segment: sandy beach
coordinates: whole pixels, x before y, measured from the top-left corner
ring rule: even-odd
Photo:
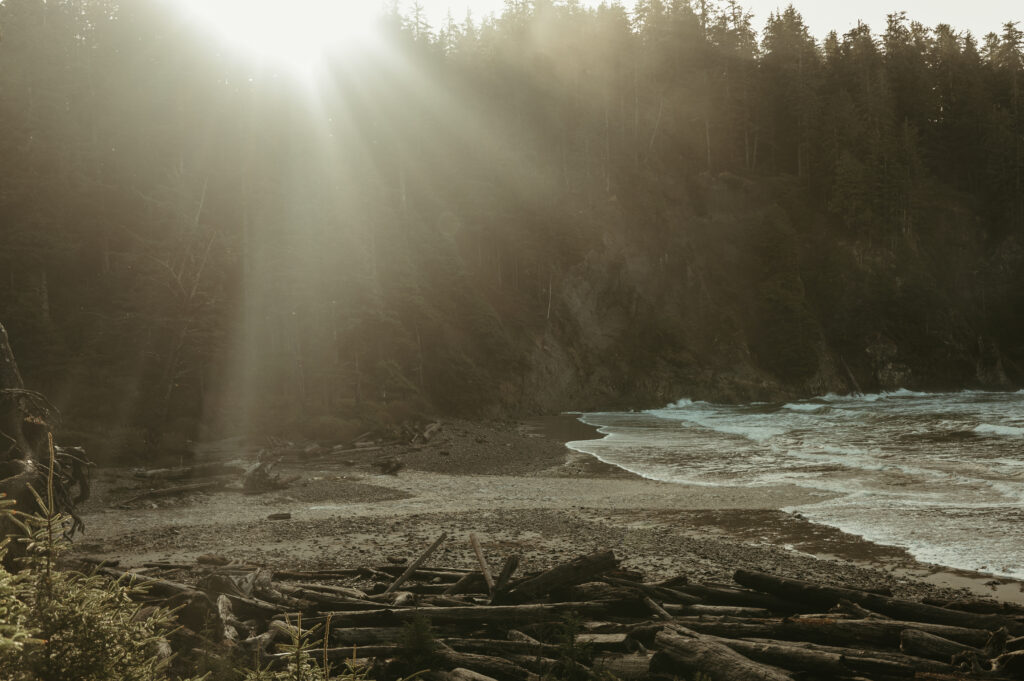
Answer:
[[[814,580],[860,586],[890,586],[897,595],[909,597],[971,595],[1023,602],[1019,583],[920,563],[899,548],[880,546],[777,509],[828,498],[828,493],[794,486],[747,488],[692,486],[646,480],[565,448],[566,441],[598,436],[593,429],[566,415],[520,422],[446,421],[437,436],[421,447],[399,446],[281,466],[280,473],[299,477],[286,489],[252,496],[229,490],[141,502],[129,510],[112,507],[149,486],[123,469],[98,470],[94,495],[83,511],[87,532],[75,540],[75,554],[118,561],[127,568],[155,561],[189,563],[204,553],[277,568],[316,569],[365,566],[414,557],[443,531],[451,537],[431,561],[438,566],[468,567],[474,564],[467,534],[477,532],[489,562],[498,566],[512,552],[521,554],[526,572],[598,549],[613,549],[625,567],[642,571],[651,580],[684,575],[699,581],[730,582],[733,570],[741,567]],[[230,441],[201,447],[201,459],[252,459],[259,447]],[[405,463],[397,475],[380,475],[373,463],[388,456]],[[290,513],[289,520],[268,520],[269,514]]]

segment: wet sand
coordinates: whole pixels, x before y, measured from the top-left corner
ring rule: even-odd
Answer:
[[[76,542],[76,551],[138,567],[149,561],[189,562],[205,552],[275,567],[311,569],[379,564],[389,557],[412,558],[444,530],[452,536],[433,562],[462,568],[475,564],[466,536],[476,531],[492,564],[500,564],[511,551],[522,554],[524,570],[539,569],[593,550],[611,548],[623,559],[623,566],[644,571],[650,580],[683,575],[701,581],[728,581],[737,567],[857,586],[890,585],[896,593],[911,597],[992,596],[1024,602],[1018,583],[977,575],[957,573],[918,563],[901,549],[880,546],[777,509],[828,499],[832,494],[793,486],[755,488],[690,486],[647,480],[565,448],[564,442],[598,436],[595,429],[567,415],[514,423],[448,422],[428,445],[364,452],[285,466],[280,472],[300,478],[286,490],[252,496],[230,491],[155,501],[127,511],[107,507],[136,493],[142,484],[123,469],[100,470],[96,496],[83,513],[89,532]],[[207,459],[252,456],[236,444],[204,448]],[[406,464],[397,476],[380,475],[372,463],[388,456]],[[290,521],[267,520],[273,513],[290,513]]]

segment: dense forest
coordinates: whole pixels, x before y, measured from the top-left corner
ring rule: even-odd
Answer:
[[[770,400],[817,393],[893,389],[1017,388],[1024,384],[1024,35],[1013,22],[980,39],[948,25],[925,27],[898,13],[887,24],[815,40],[792,6],[757,26],[737,2],[641,0],[635,7],[510,0],[500,17],[429,24],[418,7],[382,15],[377,43],[338,53],[312,77],[300,78],[231,53],[167,2],[97,0],[3,0],[0,11],[0,313],[26,381],[59,405],[72,429],[150,444],[236,432],[300,433],[323,439],[352,437],[371,424],[399,423],[426,414],[496,415],[661,404],[686,396],[721,401]]]

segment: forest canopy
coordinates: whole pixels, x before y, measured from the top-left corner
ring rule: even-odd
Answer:
[[[510,0],[500,17],[429,24],[420,7],[383,13],[376,40],[336,55],[306,79],[226,49],[170,3],[147,0],[3,0],[0,10],[0,313],[28,384],[48,394],[77,427],[140,429],[148,440],[243,430],[301,429],[315,437],[340,437],[369,420],[396,421],[427,412],[500,413],[657,402],[687,395],[748,400],[824,390],[1020,386],[1024,359],[1024,34],[1014,22],[985,37],[916,22],[904,14],[816,42],[792,5],[757,26],[738,2],[640,0],[635,6]]]

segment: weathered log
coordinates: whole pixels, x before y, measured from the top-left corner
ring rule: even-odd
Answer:
[[[531,655],[557,656],[560,652],[559,646],[551,644],[500,639],[470,638],[442,638],[442,642],[457,651],[501,657],[507,657],[511,655]]]
[[[278,588],[284,593],[292,597],[314,603],[322,610],[375,610],[381,607],[380,603],[369,600],[352,598],[318,590],[292,587],[279,584]]]
[[[595,657],[593,667],[596,672],[609,675],[613,678],[623,681],[640,681],[647,678],[650,673],[650,663],[652,655],[646,652],[640,652],[626,655],[616,654],[608,654]]]
[[[491,604],[498,604],[505,593],[511,580],[512,576],[519,566],[520,558],[518,554],[511,554],[506,560],[491,592]]]
[[[800,580],[780,577],[742,569],[736,571],[733,579],[744,586],[823,609],[828,609],[843,599],[856,603],[873,611],[901,620],[992,630],[1005,626],[1012,633],[1024,632],[1024,625],[1009,618],[996,615],[985,615],[952,610],[935,606],[887,597],[864,591],[838,587],[823,586]]]
[[[578,558],[570,562],[555,567],[519,582],[507,594],[508,599],[514,602],[524,602],[538,598],[556,589],[588,581],[601,574],[618,566],[619,561],[615,557],[612,551],[602,551]]]
[[[915,629],[906,629],[900,633],[900,650],[907,654],[949,663],[955,655],[965,652],[981,653],[980,649]]]
[[[470,625],[488,624],[499,625],[513,625],[517,623],[544,622],[557,621],[568,615],[599,617],[621,612],[622,608],[636,604],[610,601],[591,603],[560,603],[493,606],[395,608],[353,612],[343,611],[322,614],[303,618],[303,622],[309,626],[326,622],[329,616],[333,626],[344,627],[373,626],[395,626],[420,614],[433,623],[449,622]]]
[[[1011,675],[1015,678],[1024,678],[1024,651],[1012,651],[999,656],[992,660],[992,670],[999,673]]]
[[[373,658],[378,657],[391,658],[401,654],[402,648],[397,645],[373,645],[371,646],[361,646],[318,648],[312,656],[315,661],[323,660],[325,656],[328,662],[334,664],[343,663],[354,659]],[[294,653],[287,652],[264,655],[261,661],[272,669],[279,668],[294,658]]]
[[[640,590],[646,595],[665,603],[684,604],[695,604],[703,602],[701,598],[674,589],[659,585],[632,581],[605,575],[601,580],[609,584],[626,588]]]
[[[791,614],[800,610],[799,606],[789,601],[753,590],[727,586],[696,584],[676,585],[673,590],[696,597],[706,604],[764,608],[776,614]]]
[[[830,611],[831,614],[838,614],[847,615],[856,618],[877,618],[892,619],[887,616],[867,609],[858,604],[842,598]]]
[[[402,591],[419,595],[437,595],[448,594],[450,585],[444,584],[412,584],[406,583],[401,588]],[[371,598],[378,598],[386,594],[380,594]]]
[[[191,466],[157,469],[136,469],[133,473],[134,478],[154,480],[178,480],[201,477],[210,477],[224,475],[237,475],[244,473],[244,469],[240,466],[219,462],[208,462]]]
[[[655,618],[667,621],[671,620],[672,616],[668,612],[652,599],[648,595],[641,598],[645,604],[651,611]]]
[[[679,617],[674,621],[698,632],[729,638],[763,638],[783,640],[792,640],[849,645],[853,644],[898,647],[900,633],[906,629],[914,628],[977,647],[984,645],[988,638],[988,632],[965,627],[893,620],[799,619],[751,619],[708,617]]]
[[[843,647],[818,644],[802,641],[780,641],[767,639],[751,638],[741,640],[768,645],[781,645],[854,658],[866,658],[886,660],[901,665],[912,667],[916,670],[932,673],[942,673],[951,671],[951,667],[948,663],[944,663],[928,659],[885,650],[880,650],[872,648],[850,647]]]
[[[735,640],[715,637],[714,640],[753,660],[797,672],[807,672],[827,678],[839,678],[857,674],[882,675],[894,677],[912,677],[918,668],[915,659],[904,656],[900,658],[876,654],[872,651],[852,649],[838,649],[834,651],[826,651],[792,645],[783,642]]]
[[[421,566],[412,572],[411,578],[422,579],[437,580],[441,582],[454,582],[461,578],[465,575],[477,571],[472,569],[452,568],[429,568]],[[408,569],[406,565],[397,564],[391,565],[377,566],[372,569],[378,572],[388,574],[394,577],[401,574]]]
[[[241,596],[230,594],[225,594],[231,602],[233,610],[241,617],[246,618],[269,619],[282,614],[288,611],[287,607],[266,601],[258,598]]]
[[[302,591],[316,591],[321,592],[335,596],[347,598],[360,601],[364,601],[369,604],[379,607],[379,605],[367,600],[367,594],[362,590],[351,587],[318,584],[316,583],[298,583],[291,585],[284,585],[278,584],[278,588],[284,591],[287,589],[294,589]],[[274,573],[276,579],[276,573]]]
[[[347,646],[360,645],[396,644],[402,640],[405,630],[401,627],[346,627],[340,628],[333,626],[333,619],[329,634],[331,642]]]
[[[956,600],[925,598],[921,602],[949,609],[981,614],[999,614],[1017,617],[1024,616],[1024,606],[1018,604],[984,599],[976,600],[970,600],[960,599]]]
[[[611,585],[603,581],[595,582],[587,582],[558,590],[553,595],[557,600],[574,601],[584,601],[631,598],[635,599],[643,597],[643,591],[628,587]]]
[[[443,649],[437,649],[431,656],[431,662],[446,669],[465,668],[493,678],[499,681],[527,681],[536,677],[524,668],[503,658],[472,653],[467,653]]]
[[[393,592],[403,583],[412,576],[419,567],[423,565],[447,537],[447,532],[442,532],[440,536],[407,568],[402,573],[384,592],[386,594]]]
[[[175,563],[163,561],[147,561],[142,563],[142,567],[147,568],[151,568],[161,570],[187,570],[192,568],[195,566],[190,563]]]
[[[547,657],[532,655],[510,655],[506,658],[511,662],[520,666],[527,670],[543,677],[558,678],[557,674],[560,664],[559,660]]]
[[[1024,650],[1024,636],[1009,639],[1004,646],[1005,652],[1012,652],[1022,650]]]
[[[465,574],[460,580],[446,587],[441,593],[449,595],[454,595],[470,593],[487,593],[487,588],[486,581],[481,572],[474,572]]]
[[[323,580],[344,579],[354,577],[361,577],[369,579],[381,579],[389,581],[393,580],[393,575],[371,568],[362,568],[322,570],[314,571],[293,571],[281,570],[273,572],[273,579],[278,580]],[[400,567],[398,573],[402,572]]]
[[[471,596],[428,595],[420,597],[418,605],[422,607],[427,607],[431,606],[438,607],[462,607],[475,604]]]
[[[429,442],[438,432],[440,432],[442,426],[441,422],[435,422],[428,425],[424,430],[422,434],[422,438],[425,442]]]
[[[475,533],[471,532],[469,536],[471,544],[478,562],[482,574],[486,582],[489,594],[493,595],[495,591],[495,581],[491,574],[490,569]]]
[[[713,681],[792,681],[792,676],[783,670],[755,662],[725,646],[699,634],[681,627],[670,627],[656,634],[656,642],[668,656],[674,660],[680,673],[688,675],[698,673],[704,674]]]
[[[291,476],[283,477],[272,472],[276,462],[263,460],[249,466],[243,473],[241,479],[243,492],[247,494],[256,494],[283,489],[298,479],[298,476]]]
[[[788,645],[782,642],[757,642],[716,637],[709,637],[713,640],[752,660],[791,671],[801,671],[810,672],[830,678],[848,676],[851,670],[843,662],[843,654],[814,650]]]
[[[458,668],[449,671],[437,672],[437,681],[497,681],[493,678],[468,669]]]
[[[192,492],[211,490],[222,488],[227,484],[222,480],[216,480],[151,490],[144,492],[113,505],[114,508],[124,508],[135,502],[156,498]]]
[[[606,652],[616,652],[623,653],[628,652],[636,646],[627,633],[621,632],[619,633],[584,633],[576,634],[574,638],[575,645],[592,648],[594,650]]]
[[[538,644],[541,642],[536,639],[521,631],[514,629],[509,629],[507,632],[507,640],[514,641],[526,642]]]
[[[682,605],[666,603],[662,606],[669,614],[682,616],[693,615],[702,615],[747,618],[767,618],[771,616],[770,611],[764,608],[743,607],[735,606],[721,606],[697,604],[693,605]]]
[[[176,581],[161,579],[115,568],[102,566],[95,569],[96,574],[108,577],[130,586],[139,588],[147,595],[165,599],[181,594],[202,593],[194,587]]]

